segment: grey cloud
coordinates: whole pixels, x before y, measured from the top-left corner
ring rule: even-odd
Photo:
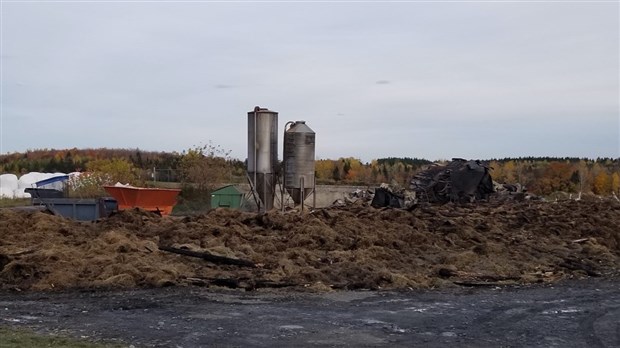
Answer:
[[[213,140],[243,159],[246,155],[246,113],[257,104],[280,112],[281,125],[286,120],[305,119],[317,133],[317,157],[357,156],[367,160],[381,156],[401,155],[445,159],[462,152],[464,157],[490,157],[532,155],[620,156],[618,114],[618,4],[556,3],[393,3],[335,4],[285,3],[51,3],[6,3],[3,8],[3,142],[5,151],[20,151],[36,147],[91,146],[125,147],[179,151],[195,143]],[[29,124],[24,118],[51,120],[45,132],[37,133],[36,141],[16,134]],[[118,137],[112,132],[117,124],[135,127],[131,137]],[[471,143],[462,131],[485,133],[480,141]],[[566,135],[579,136],[580,142],[566,141]],[[554,132],[533,131],[539,126],[547,129],[553,125]],[[87,136],[80,135],[84,127],[91,127]],[[377,138],[385,141],[363,142]]]

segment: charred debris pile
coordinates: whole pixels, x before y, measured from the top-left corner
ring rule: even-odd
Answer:
[[[334,206],[342,206],[353,203],[368,204],[376,208],[386,207],[412,209],[421,204],[469,203],[493,200],[497,201],[534,199],[540,199],[528,193],[526,189],[519,184],[501,184],[493,181],[490,172],[490,168],[487,163],[477,160],[468,160],[456,158],[446,164],[433,164],[415,175],[410,182],[409,189],[402,188],[397,185],[382,184],[380,187],[366,191],[358,190],[351,193],[345,199],[334,202]]]

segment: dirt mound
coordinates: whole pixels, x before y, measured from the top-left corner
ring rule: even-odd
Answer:
[[[447,205],[420,207],[411,211],[353,206],[335,209],[324,209],[302,214],[298,212],[256,214],[218,208],[202,215],[187,217],[164,217],[134,209],[93,223],[79,222],[39,212],[29,212],[0,209],[0,287],[4,289],[39,290],[78,288],[138,287],[194,284],[252,288],[293,286],[320,290],[333,289],[425,288],[461,284],[471,285],[513,283],[550,282],[569,277],[617,275],[620,268],[620,204],[612,201],[566,201],[557,203],[529,202],[506,204]],[[160,250],[160,247],[211,255],[218,259],[250,260],[256,267],[222,264]]]

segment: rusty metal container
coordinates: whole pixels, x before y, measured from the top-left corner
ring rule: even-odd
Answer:
[[[136,207],[146,210],[160,213],[162,215],[169,215],[177,202],[177,197],[181,190],[176,189],[147,188],[126,186],[104,186],[105,191],[118,201],[118,210],[130,209]]]

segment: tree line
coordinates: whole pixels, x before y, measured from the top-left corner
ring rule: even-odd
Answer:
[[[118,171],[120,177],[127,179],[131,174],[139,181],[153,180],[153,169],[164,169],[175,173],[167,179],[187,183],[193,183],[201,187],[227,182],[245,182],[245,162],[229,157],[230,152],[210,143],[180,152],[154,152],[137,149],[71,149],[57,150],[53,149],[31,150],[24,153],[14,153],[0,156],[0,172],[20,175],[29,172],[67,172],[97,170],[103,168]],[[613,193],[620,194],[620,159],[606,158],[593,159],[566,157],[562,158],[548,157],[524,157],[516,158],[491,159],[487,162],[494,180],[501,183],[520,183],[534,194],[547,195],[558,191],[572,193],[583,192],[604,195]],[[402,157],[393,157],[376,159],[365,163],[354,157],[335,159],[320,159],[315,161],[315,175],[318,184],[377,185],[384,182],[407,187],[412,177],[433,163],[425,159]]]
[[[178,153],[145,151],[138,149],[111,149],[107,148],[85,149],[74,149],[45,149],[31,150],[21,153],[13,153],[4,155],[0,155],[0,171],[3,173],[12,173],[18,175],[30,172],[60,172],[67,173],[87,170],[88,163],[97,160],[121,159],[127,161],[137,168],[145,169],[154,167],[171,168],[176,168],[179,163],[181,155]]]
[[[492,168],[492,176],[495,181],[506,183],[519,183],[525,186],[531,192],[542,195],[546,195],[556,192],[563,192],[574,193],[581,192],[602,195],[615,194],[620,195],[620,159],[600,158],[595,160],[585,159],[529,159],[521,159],[496,160],[489,163]]]

